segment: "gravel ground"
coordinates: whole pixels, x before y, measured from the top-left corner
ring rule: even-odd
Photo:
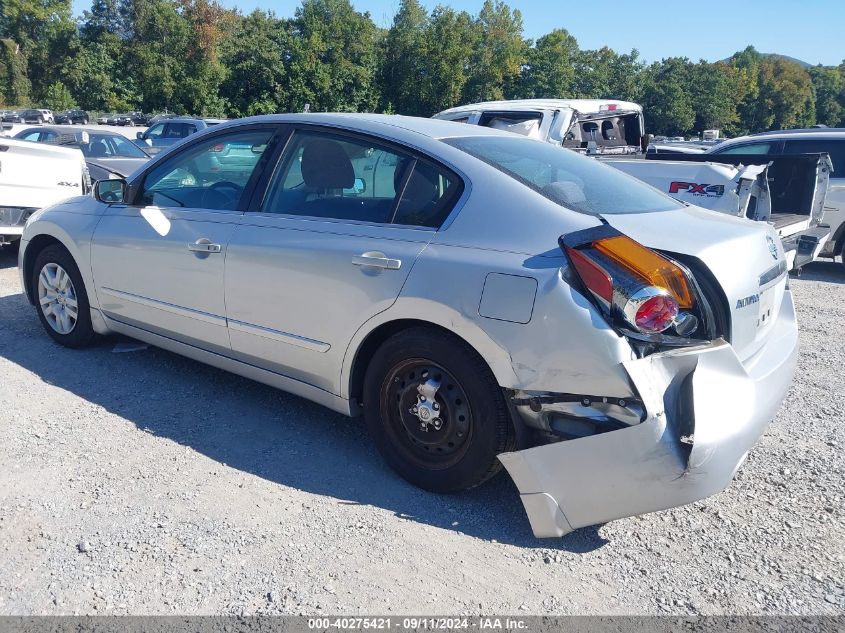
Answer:
[[[505,475],[471,493],[442,498],[410,487],[384,466],[369,443],[361,421],[350,420],[308,402],[157,349],[115,354],[116,338],[80,352],[59,348],[42,332],[34,311],[22,296],[13,254],[0,254],[0,614],[512,613],[517,614],[845,614],[845,544],[842,412],[845,408],[845,273],[839,264],[817,263],[792,282],[798,306],[802,351],[796,381],[781,411],[727,492],[690,506],[585,529],[556,540],[533,539],[514,486]]]

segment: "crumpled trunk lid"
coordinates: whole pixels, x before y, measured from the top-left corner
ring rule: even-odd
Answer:
[[[649,247],[670,254],[678,254],[696,258],[710,271],[723,290],[727,304],[724,308],[729,317],[729,339],[741,361],[748,360],[762,348],[770,334],[779,313],[786,285],[786,263],[782,247],[775,231],[767,224],[729,216],[695,207],[686,207],[677,210],[650,213],[609,215],[604,216],[611,226]],[[711,301],[719,300],[710,296]]]

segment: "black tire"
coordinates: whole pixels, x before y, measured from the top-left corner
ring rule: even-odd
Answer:
[[[368,430],[380,454],[397,473],[414,485],[433,492],[446,493],[470,489],[487,481],[502,469],[496,455],[514,448],[515,436],[503,393],[489,368],[480,356],[461,339],[433,328],[417,327],[399,333],[386,340],[374,355],[367,369],[364,384],[364,411]],[[435,398],[439,411],[437,420],[442,426],[435,428],[424,423],[412,411],[419,397],[418,386],[430,378],[439,384]]]
[[[89,344],[95,336],[91,321],[90,308],[84,283],[78,268],[69,252],[62,246],[54,244],[44,248],[36,257],[32,272],[31,283],[38,316],[46,332],[58,343],[66,347],[75,348],[83,347]],[[76,301],[76,321],[72,328],[66,333],[59,332],[49,321],[41,302],[41,293],[39,285],[39,277],[46,266],[58,266],[65,271],[70,278],[73,299]]]
[[[38,117],[36,121],[38,125],[39,124],[44,124],[44,120],[43,117]]]
[[[842,261],[841,262],[844,269],[845,267],[845,239],[843,239],[841,244],[840,247],[840,254],[839,252]]]

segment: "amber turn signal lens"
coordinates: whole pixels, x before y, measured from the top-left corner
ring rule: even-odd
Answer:
[[[611,260],[642,279],[651,286],[665,289],[675,300],[680,308],[690,309],[693,305],[693,297],[684,272],[672,262],[626,236],[621,235],[602,239],[593,242],[592,246]]]

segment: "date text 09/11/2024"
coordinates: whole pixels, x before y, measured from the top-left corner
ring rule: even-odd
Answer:
[[[307,623],[310,630],[328,630],[332,629],[347,630],[388,630],[392,629],[414,631],[422,629],[439,630],[520,630],[528,628],[527,622],[520,619],[508,617],[479,617],[475,618],[459,617],[435,617],[405,617],[401,619],[388,617],[367,617],[309,618]]]

